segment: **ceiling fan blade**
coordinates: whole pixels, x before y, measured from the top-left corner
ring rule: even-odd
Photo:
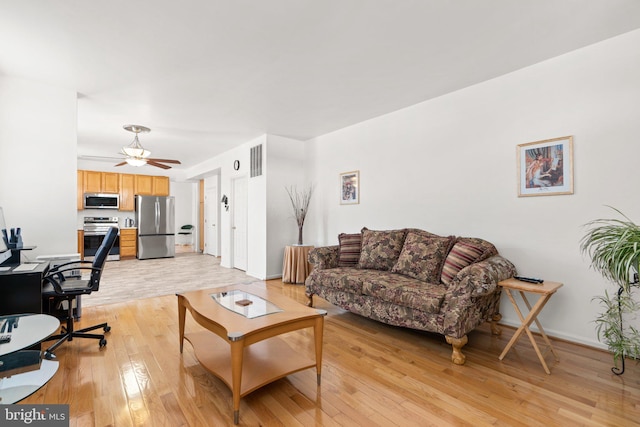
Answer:
[[[167,163],[177,164],[181,164],[181,162],[177,160],[167,159],[148,158],[147,160],[150,161],[160,162]]]
[[[125,161],[122,162],[115,165],[114,166],[116,167],[125,165],[128,163]]]
[[[152,160],[153,159],[147,159],[147,164],[150,165],[164,169],[170,169],[171,167],[172,166],[165,165]]]

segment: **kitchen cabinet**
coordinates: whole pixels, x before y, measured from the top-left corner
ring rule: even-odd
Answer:
[[[120,230],[120,254],[121,258],[130,258],[136,256],[137,246],[137,229],[133,228],[124,229],[124,228]]]
[[[169,196],[170,191],[169,190],[169,178],[165,176],[153,176],[152,180],[153,182],[153,195],[160,196]]]
[[[103,193],[119,193],[119,175],[121,174],[116,173],[102,172],[101,181],[101,188]]]
[[[100,193],[102,189],[102,172],[94,171],[82,171],[84,176],[83,183],[83,193]]]
[[[135,175],[131,174],[119,174],[120,186],[120,200],[119,211],[134,211],[135,207],[134,198],[135,200]]]
[[[77,233],[77,251],[80,255],[80,260],[84,260],[84,231],[82,230],[78,230]]]
[[[83,177],[78,179],[78,187],[82,188],[82,193],[119,193],[119,174],[117,173],[93,171],[84,170],[86,171],[77,171],[79,176],[81,172]]]
[[[168,176],[156,176],[132,174],[125,174],[106,172],[82,170],[77,170],[77,209],[80,210],[84,209],[84,193],[112,193],[119,194],[120,202],[119,211],[135,211],[135,195],[170,196],[170,182]]]
[[[169,196],[169,178],[166,176],[135,175],[135,195]]]
[[[153,195],[153,183],[152,176],[144,175],[135,175],[135,195]]]
[[[84,196],[84,171],[78,169],[77,174],[77,207],[78,211],[83,209],[84,199],[83,194]]]

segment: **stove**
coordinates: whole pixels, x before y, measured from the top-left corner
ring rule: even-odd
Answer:
[[[83,225],[84,237],[84,260],[92,261],[95,257],[97,251],[108,231],[112,227],[118,228],[118,217],[85,217]],[[120,260],[119,232],[114,244],[107,257],[107,261]]]

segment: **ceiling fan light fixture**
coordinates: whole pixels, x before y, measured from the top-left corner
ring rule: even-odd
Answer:
[[[138,167],[141,166],[145,165],[147,162],[145,159],[137,157],[129,157],[125,159],[125,160],[129,165]]]
[[[130,157],[142,158],[146,158],[150,156],[151,152],[140,147],[141,148],[131,147],[133,146],[122,147],[122,153]]]
[[[130,157],[142,158],[146,158],[150,156],[151,152],[144,149],[139,141],[137,133],[133,141],[127,146],[122,147],[122,153]]]
[[[164,163],[177,164],[181,164],[180,161],[172,159],[164,159],[150,158],[151,152],[143,148],[138,138],[138,134],[143,133],[148,133],[151,131],[148,127],[137,125],[123,125],[124,129],[135,134],[133,141],[128,145],[121,148],[120,153],[126,157],[122,161],[114,166],[117,167],[127,164],[137,167],[145,165],[153,166],[164,169],[169,169],[172,167]]]

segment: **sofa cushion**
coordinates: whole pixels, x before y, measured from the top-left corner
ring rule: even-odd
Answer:
[[[402,249],[405,236],[405,230],[394,230],[382,231],[370,230],[365,227],[362,230],[362,243],[358,267],[362,269],[371,269],[388,271],[394,266]]]
[[[365,295],[378,298],[383,301],[401,306],[419,310],[430,313],[439,313],[440,308],[447,290],[446,287],[439,283],[431,284],[412,278],[395,273],[369,270],[368,276],[362,276],[363,281],[362,292]]]
[[[338,290],[360,295],[362,292],[363,283],[367,280],[371,274],[378,274],[381,272],[369,270],[364,270],[352,267],[340,267],[322,270],[316,270],[314,269],[306,281],[308,288],[312,283],[312,288],[317,289],[324,288]]]
[[[401,274],[429,283],[440,283],[440,277],[443,265],[449,251],[452,245],[455,240],[454,236],[445,237],[430,235],[412,231],[408,233],[401,252],[396,263],[390,271]]]
[[[487,259],[493,256],[498,255],[498,251],[493,244],[487,241],[480,238],[468,237],[458,237],[457,242],[461,242],[475,246],[482,249],[483,251],[482,253],[476,261],[479,262]]]
[[[442,283],[448,286],[460,270],[478,261],[485,252],[483,248],[463,241],[457,241],[447,256],[442,270],[441,279]]]
[[[359,261],[361,249],[362,233],[352,234],[341,233],[338,237],[339,241],[338,266],[341,267],[355,267]]]

